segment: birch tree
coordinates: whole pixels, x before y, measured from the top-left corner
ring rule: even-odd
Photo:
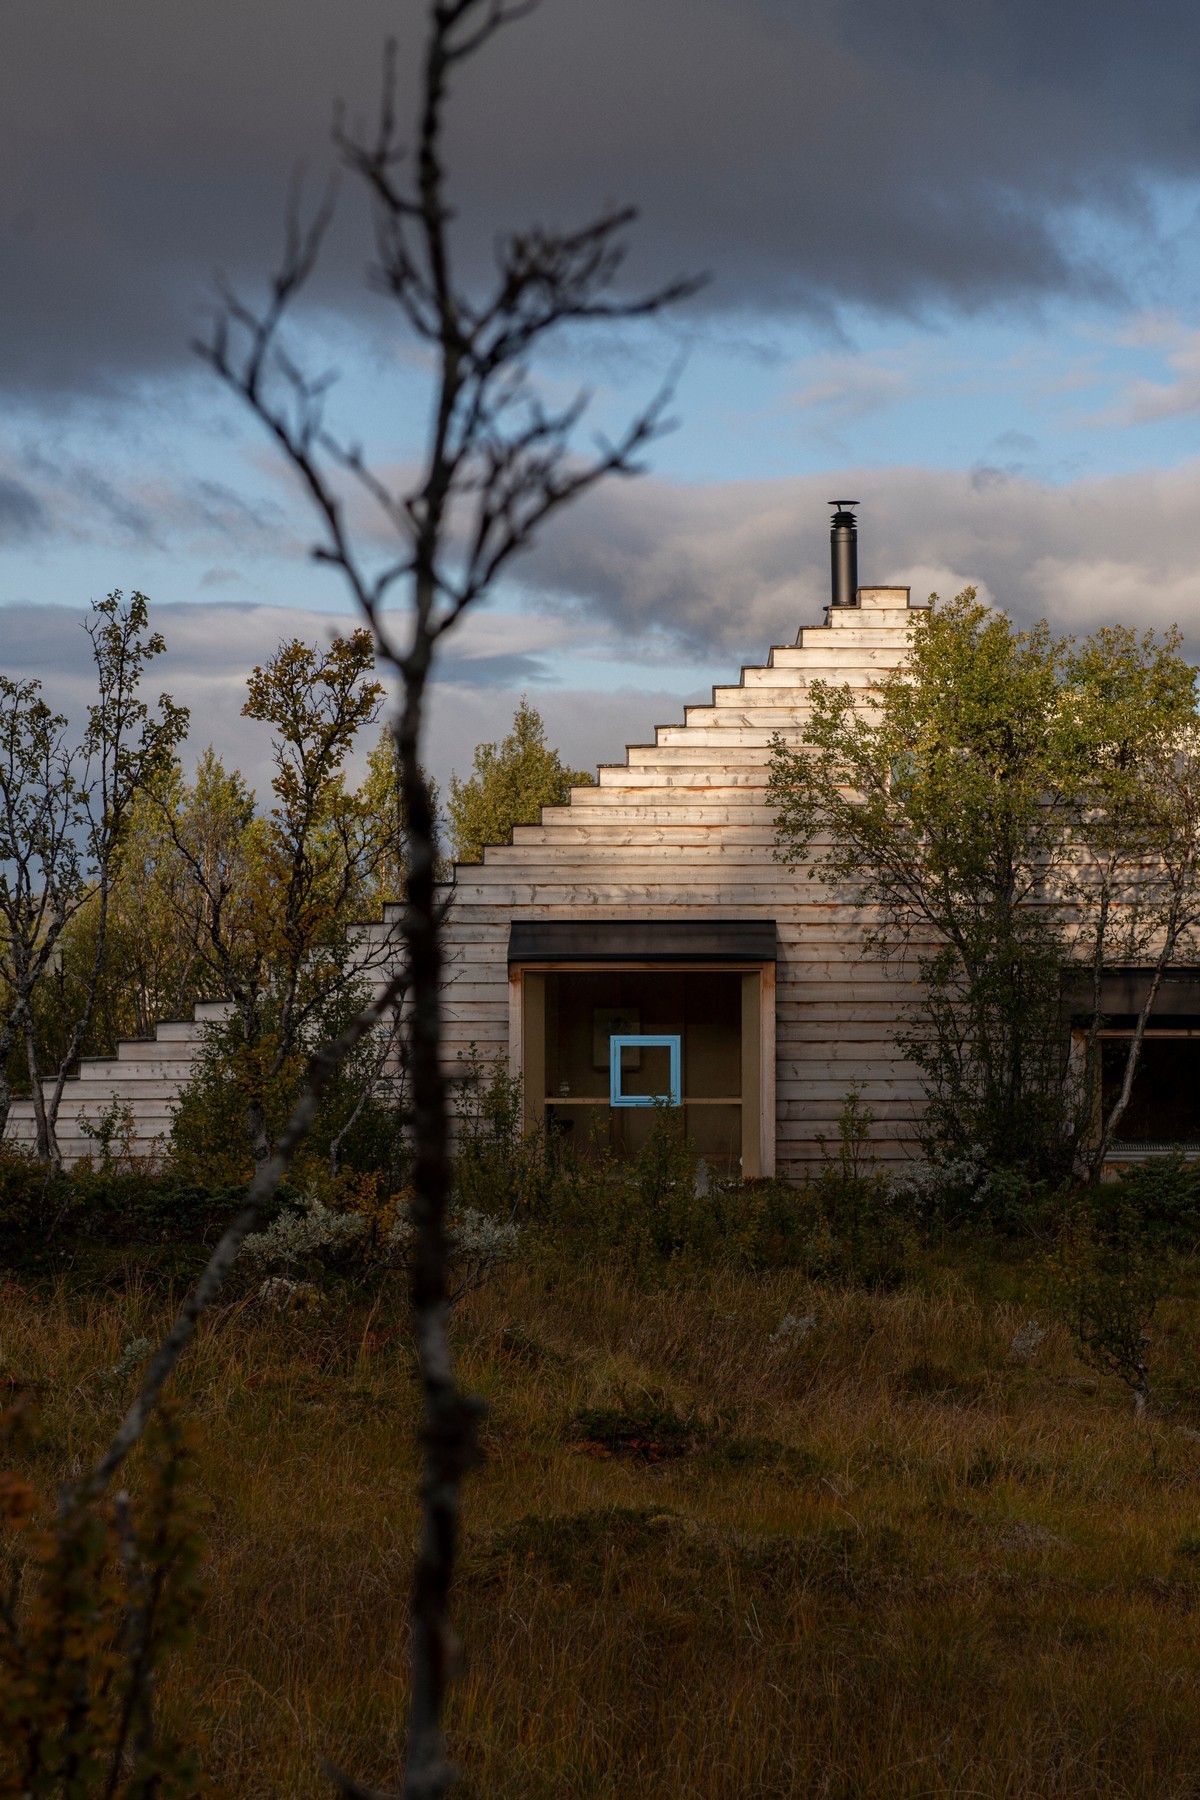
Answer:
[[[421,1527],[412,1585],[407,1741],[394,1786],[408,1800],[434,1800],[454,1779],[444,1740],[444,1711],[456,1655],[450,1608],[464,1476],[478,1459],[479,1404],[459,1388],[448,1330],[450,1157],[448,1073],[442,1065],[444,968],[435,809],[422,754],[430,685],[442,643],[554,514],[607,478],[637,473],[641,454],[665,423],[666,387],[617,436],[584,453],[576,438],[587,395],[555,407],[542,400],[531,370],[537,355],[568,331],[653,316],[698,285],[681,280],[632,298],[617,289],[631,209],[612,207],[574,231],[533,228],[498,237],[493,278],[478,284],[462,275],[444,155],[447,104],[456,71],[531,7],[514,0],[430,0],[412,149],[397,119],[394,49],[386,56],[384,92],[376,129],[362,138],[338,127],[334,136],[347,172],[365,188],[375,215],[372,284],[393,303],[399,334],[423,345],[433,374],[428,433],[413,476],[400,479],[367,461],[352,434],[341,435],[328,420],[328,379],[306,374],[284,336],[288,314],[316,267],[332,213],[328,201],[306,225],[292,210],[282,264],[260,308],[227,290],[212,335],[198,347],[210,366],[263,424],[299,481],[319,524],[314,556],[341,577],[400,691],[393,727],[407,840],[399,966],[337,1038],[319,1048],[290,1117],[164,1343],[149,1361],[143,1386],[102,1458],[78,1486],[82,1499],[102,1494],[141,1436],[169,1377],[307,1133],[334,1068],[406,998],[404,1036],[410,1095],[414,1240],[409,1262],[411,1306],[423,1403]],[[365,1796],[369,1792],[348,1775],[337,1777],[343,1794]],[[361,502],[374,516],[360,532]]]
[[[629,476],[665,420],[666,389],[618,435],[587,455],[576,439],[588,396],[549,406],[532,377],[534,360],[570,328],[650,317],[696,286],[683,280],[631,299],[616,289],[632,210],[612,207],[576,230],[527,229],[499,235],[490,282],[463,275],[443,149],[452,78],[529,6],[498,0],[434,0],[429,8],[413,145],[407,144],[397,118],[394,47],[387,54],[383,98],[375,132],[359,137],[338,126],[336,138],[345,170],[366,189],[374,219],[373,287],[393,304],[400,334],[425,346],[433,372],[429,430],[414,478],[398,480],[330,422],[325,378],[305,373],[283,337],[286,318],[317,263],[331,214],[327,203],[308,226],[292,215],[284,259],[263,308],[230,293],[203,355],[265,427],[299,480],[320,526],[314,556],[340,575],[400,689],[394,729],[408,845],[401,936],[407,968],[406,1064],[410,1089],[414,1236],[410,1290],[424,1408],[421,1537],[413,1580],[408,1746],[400,1787],[405,1796],[440,1796],[452,1781],[443,1739],[443,1712],[454,1661],[450,1598],[464,1475],[477,1459],[478,1405],[458,1388],[448,1330],[447,1211],[451,1186],[448,1076],[442,1065],[443,967],[435,807],[422,759],[430,684],[441,645],[551,517],[609,476]],[[361,533],[353,523],[365,504],[373,524]]]
[[[868,912],[867,947],[884,959],[906,959],[919,978],[920,999],[910,1010],[899,1041],[926,1088],[922,1133],[931,1152],[980,1153],[989,1164],[1057,1179],[1080,1170],[1096,1180],[1129,1100],[1148,1023],[1167,967],[1195,959],[1200,900],[1200,761],[1193,672],[1181,657],[1178,636],[1108,629],[1077,646],[1040,622],[1022,632],[967,591],[913,621],[908,660],[862,694],[843,686],[815,682],[804,748],[774,742],[769,782],[780,859],[838,887]],[[1143,1005],[1127,1044],[1120,1092],[1098,1127],[1094,1115],[1104,970],[1114,962],[1135,963],[1149,975]],[[1076,994],[1086,976],[1089,1008],[1083,1056],[1070,1057],[1064,979]]]
[[[147,598],[115,591],[94,604],[86,624],[97,681],[97,698],[89,707],[81,741],[71,744],[65,718],[49,709],[38,681],[17,682],[0,674],[0,976],[5,994],[0,1023],[0,1132],[5,1125],[12,1098],[6,1069],[13,1044],[23,1042],[35,1113],[38,1155],[59,1164],[56,1128],[65,1082],[85,1043],[92,1020],[107,949],[109,905],[119,849],[133,804],[168,769],[187,730],[188,712],[163,693],[154,712],[139,694],[146,666],[166,648],[161,633],[149,631]],[[95,913],[89,961],[53,1067],[47,1074],[35,1027],[34,996],[55,968],[63,933],[85,906]]]
[[[322,650],[293,639],[250,676],[243,715],[272,727],[273,803],[267,818],[250,817],[216,856],[211,833],[195,829],[204,819],[164,814],[177,855],[199,906],[198,962],[207,970],[212,990],[234,1002],[234,1034],[226,1047],[237,1073],[247,1135],[255,1161],[266,1161],[273,1147],[271,1095],[282,1081],[289,1102],[329,1014],[347,1002],[390,952],[383,937],[369,951],[352,928],[355,916],[366,903],[378,846],[378,828],[363,797],[347,787],[344,770],[359,733],[377,719],[385,689],[372,675],[374,661],[369,631],[359,627]]]

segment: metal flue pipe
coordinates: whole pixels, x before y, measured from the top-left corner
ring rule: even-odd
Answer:
[[[856,500],[833,500],[828,503],[835,509],[832,517],[830,538],[831,554],[831,602],[834,607],[852,607],[857,605],[858,574],[857,563],[857,530],[855,513],[851,509],[861,503]]]

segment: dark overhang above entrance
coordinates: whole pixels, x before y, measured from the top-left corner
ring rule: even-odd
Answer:
[[[773,963],[777,958],[777,928],[775,920],[701,919],[621,919],[524,920],[511,923],[507,956],[510,963],[566,962],[623,963],[650,961],[665,963]]]
[[[1107,967],[1101,974],[1100,1009],[1103,1023],[1118,1029],[1136,1020],[1148,996],[1154,972],[1144,966]],[[1200,968],[1169,968],[1163,972],[1150,1017],[1151,1023],[1164,1027],[1189,1028],[1200,1022]],[[1089,971],[1072,971],[1063,979],[1063,997],[1073,1025],[1082,1025],[1090,1022],[1093,998],[1093,981]]]

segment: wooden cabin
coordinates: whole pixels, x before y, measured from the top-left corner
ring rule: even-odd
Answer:
[[[862,915],[814,880],[777,862],[765,790],[771,737],[803,738],[809,683],[818,678],[863,687],[904,658],[911,614],[908,589],[846,585],[825,618],[685,714],[683,724],[659,726],[654,744],[628,746],[624,762],[600,767],[598,785],[573,789],[568,805],[545,809],[539,824],[516,827],[511,844],[486,848],[482,863],[457,866],[448,915],[447,1056],[501,1057],[522,1080],[527,1123],[633,1153],[652,1126],[655,1098],[679,1101],[689,1138],[712,1166],[747,1175],[798,1174],[819,1159],[853,1082],[874,1112],[877,1154],[896,1161],[910,1154],[921,1087],[893,1041],[907,994],[901,976],[864,955]],[[119,1138],[132,1152],[152,1155],[166,1144],[174,1100],[189,1078],[207,1026],[226,1011],[223,1002],[207,1002],[192,1019],[162,1023],[151,1040],[122,1041],[112,1056],[87,1058],[63,1095],[58,1138],[67,1163],[96,1153],[100,1122],[121,1112]],[[34,1141],[33,1103],[17,1101],[9,1118],[11,1138]]]
[[[864,954],[862,914],[819,881],[777,862],[766,788],[772,736],[803,742],[810,684],[817,679],[865,687],[905,658],[912,607],[907,587],[860,587],[836,601],[824,619],[712,694],[711,704],[686,708],[683,724],[659,726],[653,744],[628,746],[624,762],[600,767],[598,785],[572,789],[569,805],[544,809],[540,823],[516,827],[511,844],[486,848],[481,864],[458,865],[447,926],[449,1054],[501,1056],[522,1080],[527,1124],[634,1153],[652,1125],[655,1097],[682,1105],[688,1137],[711,1165],[744,1174],[798,1176],[822,1158],[821,1138],[836,1139],[838,1118],[853,1083],[875,1115],[876,1152],[885,1161],[913,1154],[920,1082],[895,1045],[899,1019],[911,994],[903,975]]]
[[[831,535],[832,593],[824,618],[684,714],[583,788],[471,864],[459,864],[447,899],[447,1056],[452,1070],[474,1057],[520,1077],[526,1126],[622,1156],[635,1154],[654,1125],[656,1102],[680,1109],[689,1141],[706,1162],[722,1173],[799,1178],[823,1160],[852,1088],[872,1112],[874,1155],[885,1164],[903,1162],[915,1153],[922,1091],[917,1071],[897,1047],[898,1031],[916,996],[914,970],[866,952],[864,912],[807,868],[780,864],[766,791],[772,738],[804,743],[813,681],[866,688],[906,659],[914,607],[907,587],[858,587],[854,502],[836,502]],[[67,1163],[95,1152],[102,1123],[120,1114],[118,1137],[134,1153],[153,1154],[165,1145],[176,1097],[189,1079],[208,1025],[226,1012],[226,1002],[206,1002],[190,1020],[164,1022],[151,1040],[122,1041],[114,1056],[85,1059],[62,1101],[58,1138]],[[1179,1145],[1200,1152],[1200,970],[1171,970],[1155,1005],[1118,1161]],[[1104,1084],[1118,1079],[1147,971],[1114,969],[1105,974]],[[34,1140],[32,1102],[11,1109],[9,1136]],[[1084,1030],[1065,988],[1064,1032]]]

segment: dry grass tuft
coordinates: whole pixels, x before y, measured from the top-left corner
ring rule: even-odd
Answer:
[[[1056,1331],[1013,1354],[1031,1312],[1013,1270],[972,1282],[947,1272],[890,1295],[818,1288],[793,1275],[696,1274],[653,1287],[534,1261],[470,1298],[456,1324],[465,1377],[489,1400],[488,1465],[471,1483],[458,1611],[465,1650],[451,1728],[467,1794],[491,1799],[640,1794],[703,1800],[740,1796],[1181,1797],[1200,1786],[1200,1421],[1190,1400],[1200,1344],[1190,1301],[1166,1308],[1158,1333],[1161,1384],[1176,1408],[1137,1426],[1124,1391],[1086,1374]],[[168,1707],[201,1711],[209,1770],[231,1795],[323,1796],[322,1758],[380,1784],[395,1776],[403,1712],[406,1595],[414,1524],[414,1406],[408,1338],[395,1310],[291,1320],[241,1303],[209,1321],[182,1378],[186,1406],[201,1422],[210,1597],[201,1638],[165,1685]],[[135,1376],[110,1377],[129,1341],[159,1330],[165,1306],[149,1289],[100,1298],[9,1289],[0,1297],[0,1388],[35,1387],[47,1427],[37,1472],[44,1485],[94,1453]]]

